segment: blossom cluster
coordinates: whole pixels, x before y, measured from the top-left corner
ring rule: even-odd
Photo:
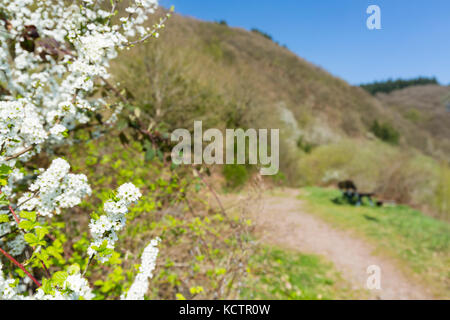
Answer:
[[[24,296],[16,285],[14,279],[5,279],[2,272],[2,265],[0,261],[0,300],[80,300],[78,299],[90,300],[94,298],[94,296],[87,280],[83,278],[81,274],[78,272],[68,276],[60,287],[54,289],[52,294],[46,294],[42,288],[39,288],[34,295],[28,296]]]
[[[159,250],[157,246],[161,240],[157,238],[152,240],[148,246],[144,250],[141,260],[141,264],[138,275],[136,276],[135,280],[129,290],[126,294],[122,295],[121,299],[126,300],[144,300],[144,294],[148,291],[149,283],[149,278],[153,277],[153,272],[156,266],[156,262]]]
[[[2,268],[2,264],[0,260],[0,300],[21,300],[21,297],[14,285],[15,281],[14,279],[5,279],[3,275]]]
[[[97,83],[110,77],[108,70],[110,60],[117,56],[117,50],[128,48],[133,39],[155,33],[144,24],[157,7],[157,0],[132,0],[123,17],[118,17],[115,9],[117,1],[111,1],[113,7],[109,10],[105,10],[111,2],[106,0],[95,1],[83,0],[81,6],[78,0],[68,5],[67,1],[51,0],[47,1],[25,0],[15,0],[0,2],[0,148],[0,164],[5,163],[12,166],[18,160],[25,161],[38,152],[44,142],[50,145],[61,143],[67,131],[89,121],[88,113],[109,106],[102,98],[93,98],[93,92]],[[20,153],[31,148],[28,152]]]
[[[79,204],[84,197],[91,194],[91,189],[87,182],[87,177],[83,174],[73,174],[69,173],[70,167],[69,162],[59,158],[52,161],[50,167],[46,170],[41,169],[42,173],[30,187],[30,192],[25,193],[19,200],[19,209],[30,211],[37,211],[40,216],[52,217],[54,213],[61,214],[61,208],[71,208]]]
[[[44,290],[40,288],[37,291],[35,295],[31,297],[31,299],[38,300],[81,300],[79,299],[88,300],[92,300],[94,296],[87,280],[78,272],[68,276],[63,283],[60,288],[55,288],[53,294],[45,294]]]
[[[90,300],[95,297],[91,289],[87,280],[81,275],[79,271],[68,275],[61,286],[53,288],[52,294],[46,294],[42,288],[39,288],[33,296],[24,296],[16,286],[14,279],[5,279],[2,272],[2,265],[0,261],[0,300],[77,300],[81,299],[86,300]],[[156,262],[159,251],[157,247],[161,240],[158,238],[152,240],[144,250],[141,260],[141,264],[138,275],[130,288],[126,294],[122,294],[121,300],[142,300],[149,287],[149,278],[152,278],[154,270],[156,266]]]
[[[103,207],[105,214],[92,219],[89,225],[93,241],[88,249],[88,253],[90,257],[96,256],[94,257],[101,262],[107,262],[111,256],[111,253],[99,254],[100,248],[114,250],[116,241],[118,240],[118,233],[125,227],[126,221],[126,214],[130,205],[134,203],[142,196],[138,188],[137,188],[131,183],[126,183],[118,188],[116,197],[105,202]]]

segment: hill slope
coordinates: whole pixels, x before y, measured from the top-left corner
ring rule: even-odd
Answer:
[[[361,88],[353,86],[306,61],[257,32],[252,32],[216,23],[210,23],[174,14],[161,35],[161,39],[136,48],[122,55],[114,66],[116,79],[133,93],[135,103],[145,110],[144,115],[150,123],[171,130],[178,128],[193,129],[193,120],[204,120],[204,127],[231,128],[255,128],[268,127],[281,129],[281,168],[287,181],[291,184],[328,184],[342,178],[353,178],[361,185],[378,190],[387,197],[401,201],[416,202],[449,210],[450,188],[444,180],[445,189],[439,197],[445,204],[436,205],[436,190],[441,190],[439,178],[444,176],[436,161],[430,158],[424,159],[421,154],[431,155],[437,159],[448,161],[450,150],[443,138],[448,137],[448,119],[433,113],[423,123],[411,120],[411,112],[419,107],[397,104],[399,93],[394,92],[387,95],[374,97]],[[307,159],[317,146],[339,144],[325,159],[315,158],[308,163],[307,170],[313,173],[324,160],[326,170],[319,170],[317,176],[305,178],[299,167],[299,160]],[[372,132],[375,121],[399,134],[399,147],[383,146]],[[341,157],[342,162],[330,164],[326,161],[348,154],[348,144],[355,145],[350,149],[356,160]],[[411,173],[410,168],[414,168],[414,175],[420,178],[414,180],[406,179]],[[392,166],[391,172],[383,177],[385,165]],[[434,89],[443,94],[448,88],[438,86]],[[407,94],[421,88],[405,88]],[[385,184],[396,184],[391,188],[386,188]],[[425,105],[429,96],[423,95]],[[432,125],[437,120],[440,126]],[[345,148],[338,147],[344,142]],[[422,196],[430,198],[425,201]]]
[[[402,117],[412,124],[408,127],[404,128],[404,135],[407,139],[407,143],[429,154],[440,155],[444,158],[450,154],[450,86],[428,85],[416,86],[394,91],[388,94],[377,94],[377,98],[388,108],[395,110]]]
[[[200,93],[214,95],[216,99],[205,104],[218,103],[222,105],[213,106],[214,110],[233,101],[225,113],[228,119],[220,118],[229,122],[245,122],[253,125],[257,122],[270,123],[269,119],[258,119],[262,108],[267,108],[272,116],[275,109],[284,109],[290,110],[306,139],[313,143],[322,143],[332,141],[344,136],[357,137],[366,137],[375,119],[391,122],[400,128],[404,137],[402,141],[429,153],[435,151],[425,144],[413,144],[418,135],[412,132],[419,128],[428,131],[439,130],[438,134],[431,133],[432,140],[445,136],[449,136],[446,128],[433,126],[423,127],[405,117],[403,110],[391,107],[397,97],[420,91],[422,87],[415,87],[392,93],[390,99],[380,94],[375,98],[360,88],[353,86],[306,61],[257,32],[252,32],[215,23],[202,22],[191,18],[174,15],[161,35],[161,39],[136,49],[119,61],[117,74],[120,82],[132,88],[140,103],[152,105],[154,116],[175,120],[169,113],[187,109],[170,106],[176,98],[179,104],[205,103],[205,101],[193,96],[192,87],[194,83]],[[211,118],[211,108],[200,108],[196,110],[188,110],[205,119]],[[440,96],[449,91],[448,87],[427,86],[439,91]],[[415,101],[414,94],[410,94],[411,100]],[[429,95],[422,99],[427,103]]]

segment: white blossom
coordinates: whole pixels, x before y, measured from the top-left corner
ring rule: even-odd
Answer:
[[[106,247],[109,249],[115,249],[115,243],[118,239],[118,233],[125,227],[126,221],[126,214],[130,205],[134,203],[142,196],[138,188],[137,188],[131,183],[126,183],[118,188],[116,199],[110,199],[104,203],[103,207],[105,214],[100,216],[98,219],[91,219],[89,226],[93,240],[88,250],[89,257],[95,256],[97,260],[104,263],[109,260],[111,254],[98,255],[98,249],[95,247],[101,247],[106,241]]]
[[[80,204],[84,197],[91,194],[91,189],[87,182],[87,177],[83,174],[76,175],[69,173],[70,165],[64,160],[60,158],[53,160],[49,168],[41,173],[33,184],[29,188],[31,192],[27,192],[19,199],[20,209],[30,211],[36,211],[42,216],[50,217],[54,214],[60,214],[62,208],[70,208]]]
[[[149,278],[153,278],[153,272],[156,266],[156,262],[159,250],[157,246],[161,240],[158,238],[152,240],[148,246],[144,250],[141,260],[141,264],[138,275],[136,276],[135,280],[127,293],[122,295],[121,298],[123,300],[144,300],[144,296],[148,290],[149,286]]]
[[[5,279],[3,273],[1,260],[0,263],[0,300],[22,300],[23,298],[18,292],[14,285],[15,280],[13,279]]]

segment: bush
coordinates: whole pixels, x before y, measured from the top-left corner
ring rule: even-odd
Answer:
[[[254,28],[252,29],[251,30],[251,31],[260,35],[264,37],[269,40],[274,41],[273,37],[267,33],[258,29]]]
[[[227,188],[233,189],[237,189],[245,185],[249,178],[249,174],[247,169],[246,166],[242,165],[237,165],[233,164],[235,165],[225,165],[223,169],[223,174],[226,180],[227,184]]]
[[[384,141],[388,143],[394,144],[398,144],[399,143],[400,135],[398,131],[388,123],[380,123],[376,120],[375,120],[372,125],[371,130],[375,135],[375,136]]]

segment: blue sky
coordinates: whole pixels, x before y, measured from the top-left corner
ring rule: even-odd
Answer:
[[[177,13],[209,21],[226,20],[230,26],[248,29],[258,28],[272,35],[274,39],[307,60],[354,84],[401,77],[408,78],[419,76],[436,76],[441,83],[450,85],[450,0],[277,0],[160,0],[161,5],[168,7],[173,4]],[[381,30],[367,30],[366,23],[368,16],[366,10],[371,3],[381,7]]]

